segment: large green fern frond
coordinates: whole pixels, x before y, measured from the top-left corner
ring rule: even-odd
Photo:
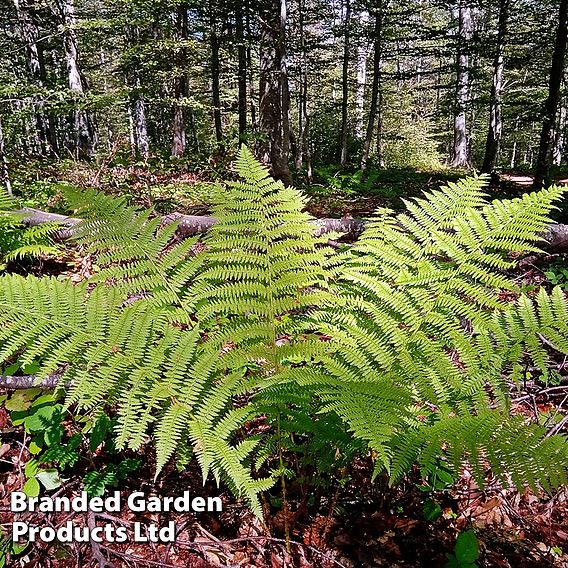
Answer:
[[[487,203],[481,177],[463,180],[408,204],[408,213],[396,218],[381,212],[350,251],[336,255],[314,237],[301,194],[271,179],[267,172],[243,146],[235,167],[241,179],[215,195],[213,213],[218,221],[204,238],[204,251],[194,252],[195,239],[178,241],[175,224],[163,227],[153,213],[127,205],[125,200],[92,193],[69,197],[83,219],[74,236],[94,254],[100,270],[87,282],[75,285],[53,279],[5,277],[0,280],[0,360],[22,353],[23,361],[42,360],[41,377],[57,370],[72,385],[67,402],[94,409],[105,403],[117,404],[117,446],[138,448],[152,431],[156,441],[158,473],[179,447],[191,446],[204,474],[223,480],[260,515],[259,492],[271,486],[280,467],[270,454],[276,449],[333,448],[326,456],[328,469],[336,453],[338,464],[366,446],[372,449],[379,470],[388,470],[395,481],[417,462],[427,474],[439,460],[469,464],[479,479],[486,459],[499,477],[548,486],[565,481],[566,455],[563,436],[543,437],[543,430],[508,418],[509,387],[503,376],[519,377],[521,366],[528,356],[546,376],[549,347],[568,353],[567,305],[559,290],[510,305],[498,299],[500,289],[516,290],[504,271],[514,264],[509,254],[534,250],[559,189],[553,188],[516,200]],[[250,435],[249,425],[255,421],[262,424],[261,434]],[[524,432],[529,442],[526,447],[517,447]]]

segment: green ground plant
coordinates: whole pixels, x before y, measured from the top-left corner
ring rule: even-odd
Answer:
[[[50,237],[59,227],[54,224],[48,224],[25,228],[22,224],[22,215],[14,211],[16,204],[15,200],[4,193],[0,193],[0,272],[6,268],[6,263],[26,257],[37,257],[42,255],[57,254],[59,250]]]
[[[0,361],[21,353],[22,365],[40,359],[39,379],[57,372],[70,387],[65,404],[98,413],[105,403],[117,406],[115,446],[139,448],[152,432],[156,446],[157,475],[176,451],[184,457],[190,450],[206,477],[211,473],[244,499],[258,516],[263,514],[258,494],[291,475],[287,459],[295,451],[326,472],[360,454],[372,454],[376,474],[387,474],[393,484],[418,463],[425,478],[435,479],[441,470],[458,470],[465,462],[479,484],[485,479],[487,462],[499,480],[549,489],[566,482],[568,452],[564,435],[547,436],[547,429],[510,414],[509,379],[521,381],[527,357],[547,380],[549,355],[541,340],[568,354],[568,305],[560,289],[540,290],[534,300],[522,295],[515,304],[500,301],[497,291],[517,289],[503,274],[514,265],[509,253],[532,252],[562,189],[554,187],[513,200],[486,201],[483,178],[468,178],[406,203],[407,212],[396,217],[381,210],[354,247],[339,252],[325,245],[328,236],[314,237],[309,216],[302,212],[305,200],[298,192],[273,180],[244,146],[235,165],[240,179],[215,194],[213,212],[218,221],[204,238],[205,250],[195,253],[197,239],[175,240],[176,224],[161,227],[159,219],[120,200],[94,192],[69,193],[70,204],[84,220],[74,237],[95,255],[99,270],[89,281],[77,284],[55,279],[4,275],[0,280]],[[251,431],[254,420],[267,427]]]

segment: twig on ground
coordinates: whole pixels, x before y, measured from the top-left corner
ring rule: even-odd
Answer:
[[[113,564],[107,560],[102,552],[102,548],[101,544],[91,539],[90,539],[89,543],[90,545],[93,559],[96,560],[100,568],[116,568]],[[87,525],[91,532],[95,529],[96,525],[95,515],[93,511],[89,511],[86,516],[87,520]]]

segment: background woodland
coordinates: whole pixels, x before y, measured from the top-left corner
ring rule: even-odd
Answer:
[[[537,186],[550,177],[550,167],[564,163],[568,119],[564,71],[567,1],[534,0],[460,1],[430,0],[263,0],[194,2],[127,0],[2,0],[0,35],[0,152],[4,163],[16,157],[53,157],[82,161],[125,152],[142,158],[191,156],[209,162],[244,140],[270,165],[275,176],[290,184],[293,176],[310,182],[326,164],[340,164],[342,168],[367,170],[369,166],[438,169],[444,164],[459,168],[537,170]],[[4,167],[4,181],[9,184],[9,170]]]

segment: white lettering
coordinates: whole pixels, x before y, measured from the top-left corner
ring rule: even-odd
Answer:
[[[20,538],[28,533],[29,529],[27,523],[23,522],[14,522],[12,526],[12,538],[14,542],[18,542]]]
[[[11,506],[10,508],[12,512],[22,512],[27,510],[28,503],[27,502],[27,495],[23,492],[12,492],[11,497]]]
[[[222,501],[220,497],[208,497],[207,500],[207,511],[210,512],[214,512],[214,511],[218,512],[222,511]]]
[[[144,493],[140,492],[135,492],[128,496],[127,505],[130,510],[134,512],[145,512],[146,510],[145,508]]]
[[[204,498],[202,497],[195,497],[192,501],[192,507],[193,511],[198,512],[203,512],[205,509],[206,502]]]

